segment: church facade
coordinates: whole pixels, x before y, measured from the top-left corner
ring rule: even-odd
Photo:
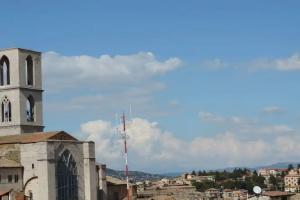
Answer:
[[[64,131],[43,132],[44,128],[43,123],[42,72],[41,53],[34,51],[23,49],[15,48],[0,51],[0,101],[1,105],[0,126],[0,193],[15,191],[18,195],[23,193],[24,199],[37,200],[97,200],[97,177],[95,161],[95,147],[94,142],[88,141],[80,141]]]

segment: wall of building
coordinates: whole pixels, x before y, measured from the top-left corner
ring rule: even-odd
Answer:
[[[23,186],[23,182],[22,178],[23,172],[22,174],[23,169],[21,168],[0,168],[0,177],[1,175],[0,183],[0,190],[4,191],[5,190],[13,189],[17,191],[21,191]],[[9,176],[11,176],[11,182],[9,182],[8,177]],[[17,180],[15,180],[15,176],[17,176]]]
[[[41,53],[33,51],[21,49],[10,49],[6,50],[0,51],[0,60],[4,54],[9,60],[10,81],[9,85],[0,86],[0,104],[5,96],[11,101],[12,116],[12,120],[9,122],[3,122],[0,119],[0,135],[9,135],[42,131],[43,129],[43,124],[42,91],[42,85],[41,62]],[[26,80],[26,59],[29,54],[32,58],[33,62],[33,67],[34,85],[27,85]],[[32,123],[27,121],[26,112],[26,102],[29,95],[32,95],[35,101],[34,106],[34,111],[35,119]],[[1,108],[0,111],[1,114]]]

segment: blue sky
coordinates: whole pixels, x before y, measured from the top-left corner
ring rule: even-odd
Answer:
[[[300,114],[298,110],[300,97],[299,91],[300,55],[299,26],[300,22],[299,1],[258,1],[217,0],[161,1],[156,0],[148,1],[30,1],[12,0],[1,2],[0,22],[2,26],[0,34],[0,48],[19,47],[42,51],[44,59],[44,117],[47,130],[66,130],[82,139],[91,139],[96,142],[97,160],[115,168],[123,168],[119,140],[115,132],[115,113],[126,112],[131,104],[134,118],[130,132],[130,162],[133,169],[157,172],[215,168],[246,165],[252,166],[281,161],[299,161],[296,151],[298,147]],[[110,152],[103,156],[104,151]]]

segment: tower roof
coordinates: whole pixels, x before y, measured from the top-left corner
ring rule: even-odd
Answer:
[[[14,47],[10,47],[12,48],[4,48],[0,49],[0,51],[14,50],[27,51],[41,54],[41,52],[39,51],[37,51],[29,49]]]
[[[74,141],[78,141],[78,140],[69,134],[63,131],[56,131],[52,132],[41,132],[29,133],[25,134],[13,135],[1,136],[0,139],[0,144],[8,144],[23,143],[21,144],[32,143],[41,142],[55,140],[62,140],[67,141],[65,140]]]

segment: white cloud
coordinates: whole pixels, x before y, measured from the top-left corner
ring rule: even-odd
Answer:
[[[284,70],[282,71],[293,70],[300,70],[300,58],[299,54],[295,54],[289,57],[290,58],[283,59],[279,59],[274,62],[276,62],[276,66],[278,70]]]
[[[206,60],[200,63],[200,65],[204,67],[204,68],[213,69],[221,69],[225,68],[229,66],[228,63],[226,63],[220,59],[218,58],[217,58],[210,60]]]
[[[167,131],[162,130],[157,122],[151,122],[145,119],[139,118],[135,118],[128,126],[128,132],[129,158],[131,169],[145,170],[155,172],[179,170],[187,170],[201,168],[218,168],[232,166],[250,166],[277,161],[285,155],[284,159],[289,160],[289,154],[286,153],[292,150],[300,140],[299,138],[290,139],[286,137],[278,136],[272,137],[266,140],[259,137],[255,137],[246,140],[239,138],[237,134],[233,132],[226,132],[213,136],[196,136],[190,140],[186,138],[182,139]],[[121,169],[123,166],[123,160],[122,153],[123,145],[121,141],[121,137],[115,131],[117,127],[106,121],[98,120],[85,123],[81,126],[82,131],[87,137],[87,139],[95,141],[96,147],[97,158],[99,162],[106,163],[110,167]]]
[[[254,70],[267,69],[271,69],[281,71],[285,71],[300,70],[300,55],[296,53],[286,58],[271,59],[265,58],[259,58],[238,63],[226,62],[218,58],[213,59],[211,60],[207,60],[201,63],[200,65],[207,68],[212,69],[216,69],[229,68],[227,67],[238,69],[247,69],[252,71]]]
[[[101,83],[101,84],[128,83],[134,83],[153,76],[164,74],[181,66],[183,62],[178,58],[174,57],[163,61],[158,60],[152,52],[141,52],[130,55],[120,55],[114,56],[106,55],[102,55],[98,57],[94,57],[85,55],[75,56],[64,56],[54,52],[48,52],[43,54],[43,67],[46,87],[50,87],[52,89],[59,89],[69,87],[82,87],[83,85]]]
[[[277,106],[270,106],[263,108],[263,112],[267,114],[281,114],[285,112],[285,110]]]
[[[231,116],[227,117],[219,115],[214,113],[208,112],[203,112],[203,111],[198,113],[201,121],[208,123],[212,123],[218,126],[225,128],[225,130],[231,130],[237,133],[243,134],[245,136],[251,137],[255,134],[262,136],[264,136],[260,134],[289,134],[294,132],[295,130],[288,126],[289,125],[279,124],[268,124],[256,119],[251,119],[245,118],[238,116]],[[274,111],[274,109],[271,110]],[[246,133],[247,135],[244,134]]]
[[[251,124],[256,123],[255,120],[252,120],[244,118],[238,116],[234,116],[226,117],[213,113],[204,111],[200,111],[199,114],[200,120],[205,121],[203,122],[208,122],[218,124],[232,125],[247,126]]]
[[[122,110],[126,110],[131,104],[134,111],[142,115],[149,112],[153,115],[167,115],[172,108],[162,109],[155,102],[154,95],[166,89],[166,85],[162,82],[157,80],[156,77],[164,75],[182,66],[182,62],[179,58],[173,57],[165,59],[158,59],[152,52],[141,52],[130,55],[119,55],[113,56],[107,55],[103,55],[96,57],[84,55],[74,56],[66,56],[53,52],[48,52],[43,54],[43,71],[45,79],[46,100],[45,110],[51,113],[55,113],[63,111],[74,113],[82,112],[81,116],[76,114],[75,117],[81,117],[88,112],[91,115],[111,116],[111,113]],[[164,106],[170,104],[166,101]]]

